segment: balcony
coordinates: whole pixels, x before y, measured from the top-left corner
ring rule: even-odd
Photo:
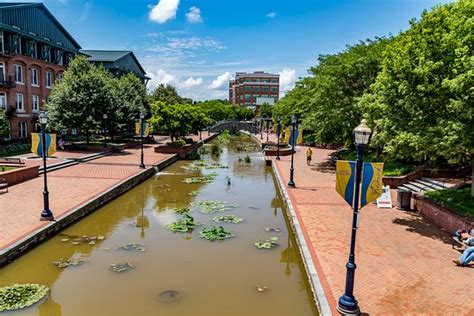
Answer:
[[[14,76],[1,77],[0,75],[0,88],[12,88],[16,87],[16,83],[13,77]]]
[[[0,55],[4,56],[5,57],[12,57],[16,55],[16,53],[12,46],[6,43],[5,42],[3,46],[3,50],[4,51],[0,50]]]

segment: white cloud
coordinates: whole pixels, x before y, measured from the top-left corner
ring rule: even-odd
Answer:
[[[180,84],[183,88],[187,88],[194,87],[198,86],[202,84],[203,80],[201,77],[194,79],[193,77],[189,77],[188,79],[181,84]]]
[[[296,69],[284,68],[280,73],[279,71],[280,79],[280,96],[283,96],[287,91],[291,90],[295,86],[296,78]]]
[[[277,15],[277,13],[272,11],[273,12],[269,12],[267,15],[268,18],[275,18]]]
[[[176,81],[176,77],[168,73],[161,69],[159,69],[156,71],[147,70],[147,75],[151,78],[149,83],[148,86],[150,89],[154,89],[156,87],[160,84],[171,84]]]
[[[167,21],[175,18],[179,3],[179,0],[160,0],[156,5],[152,6],[149,15],[150,20],[159,23],[164,23]]]
[[[233,79],[232,75],[228,72],[223,73],[225,74],[219,75],[215,80],[214,79],[209,87],[209,88],[213,90],[219,90],[223,88],[227,88],[227,84],[229,80]]]
[[[201,16],[201,12],[200,8],[193,6],[191,7],[190,7],[189,11],[186,15],[188,22],[193,23],[199,23],[203,21]]]

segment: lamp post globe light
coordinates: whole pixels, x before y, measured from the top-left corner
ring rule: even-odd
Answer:
[[[140,114],[140,130],[141,148],[140,163],[139,167],[144,169],[145,168],[144,159],[143,143],[144,131],[144,121],[145,115],[142,111]]]
[[[107,133],[107,124],[106,126],[108,116],[105,112],[102,117],[103,119],[103,138],[104,136],[103,143],[103,147],[106,148],[107,146],[106,140],[108,139],[106,139]]]
[[[279,114],[277,117],[277,149],[276,160],[280,160],[280,141],[281,125],[280,126],[281,121],[281,117]]]
[[[39,121],[41,126],[42,148],[43,167],[44,173],[43,172],[44,184],[43,196],[44,204],[43,211],[41,212],[40,221],[49,221],[54,220],[54,216],[49,207],[49,194],[47,184],[47,167],[46,158],[47,154],[46,139],[46,134],[45,132],[48,119],[46,112],[42,112],[39,116]]]
[[[338,299],[337,310],[341,313],[347,315],[360,315],[360,310],[358,303],[353,294],[354,286],[355,271],[357,267],[355,263],[355,254],[356,234],[358,226],[360,191],[361,175],[363,163],[363,153],[369,142],[372,132],[370,128],[366,125],[367,121],[364,119],[354,130],[354,138],[357,156],[356,165],[355,190],[353,204],[353,215],[351,239],[349,258],[347,264],[345,291],[343,295]]]
[[[292,125],[291,144],[292,145],[291,158],[290,177],[289,184],[288,182],[288,187],[294,188],[295,187],[294,176],[294,163],[295,143],[296,141],[295,136],[295,132],[297,120],[297,118],[296,114],[293,114],[292,117],[291,121]]]

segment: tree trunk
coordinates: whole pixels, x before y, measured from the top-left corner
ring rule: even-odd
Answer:
[[[90,137],[89,136],[89,132],[87,129],[86,134],[86,144],[89,145]]]

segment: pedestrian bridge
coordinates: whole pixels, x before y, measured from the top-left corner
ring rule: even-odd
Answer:
[[[231,133],[235,133],[241,130],[247,131],[254,134],[258,132],[258,127],[253,124],[249,122],[236,120],[227,120],[225,121],[220,121],[213,125],[214,126],[209,127],[209,132],[213,132],[216,133],[221,132],[225,130],[229,130]]]

